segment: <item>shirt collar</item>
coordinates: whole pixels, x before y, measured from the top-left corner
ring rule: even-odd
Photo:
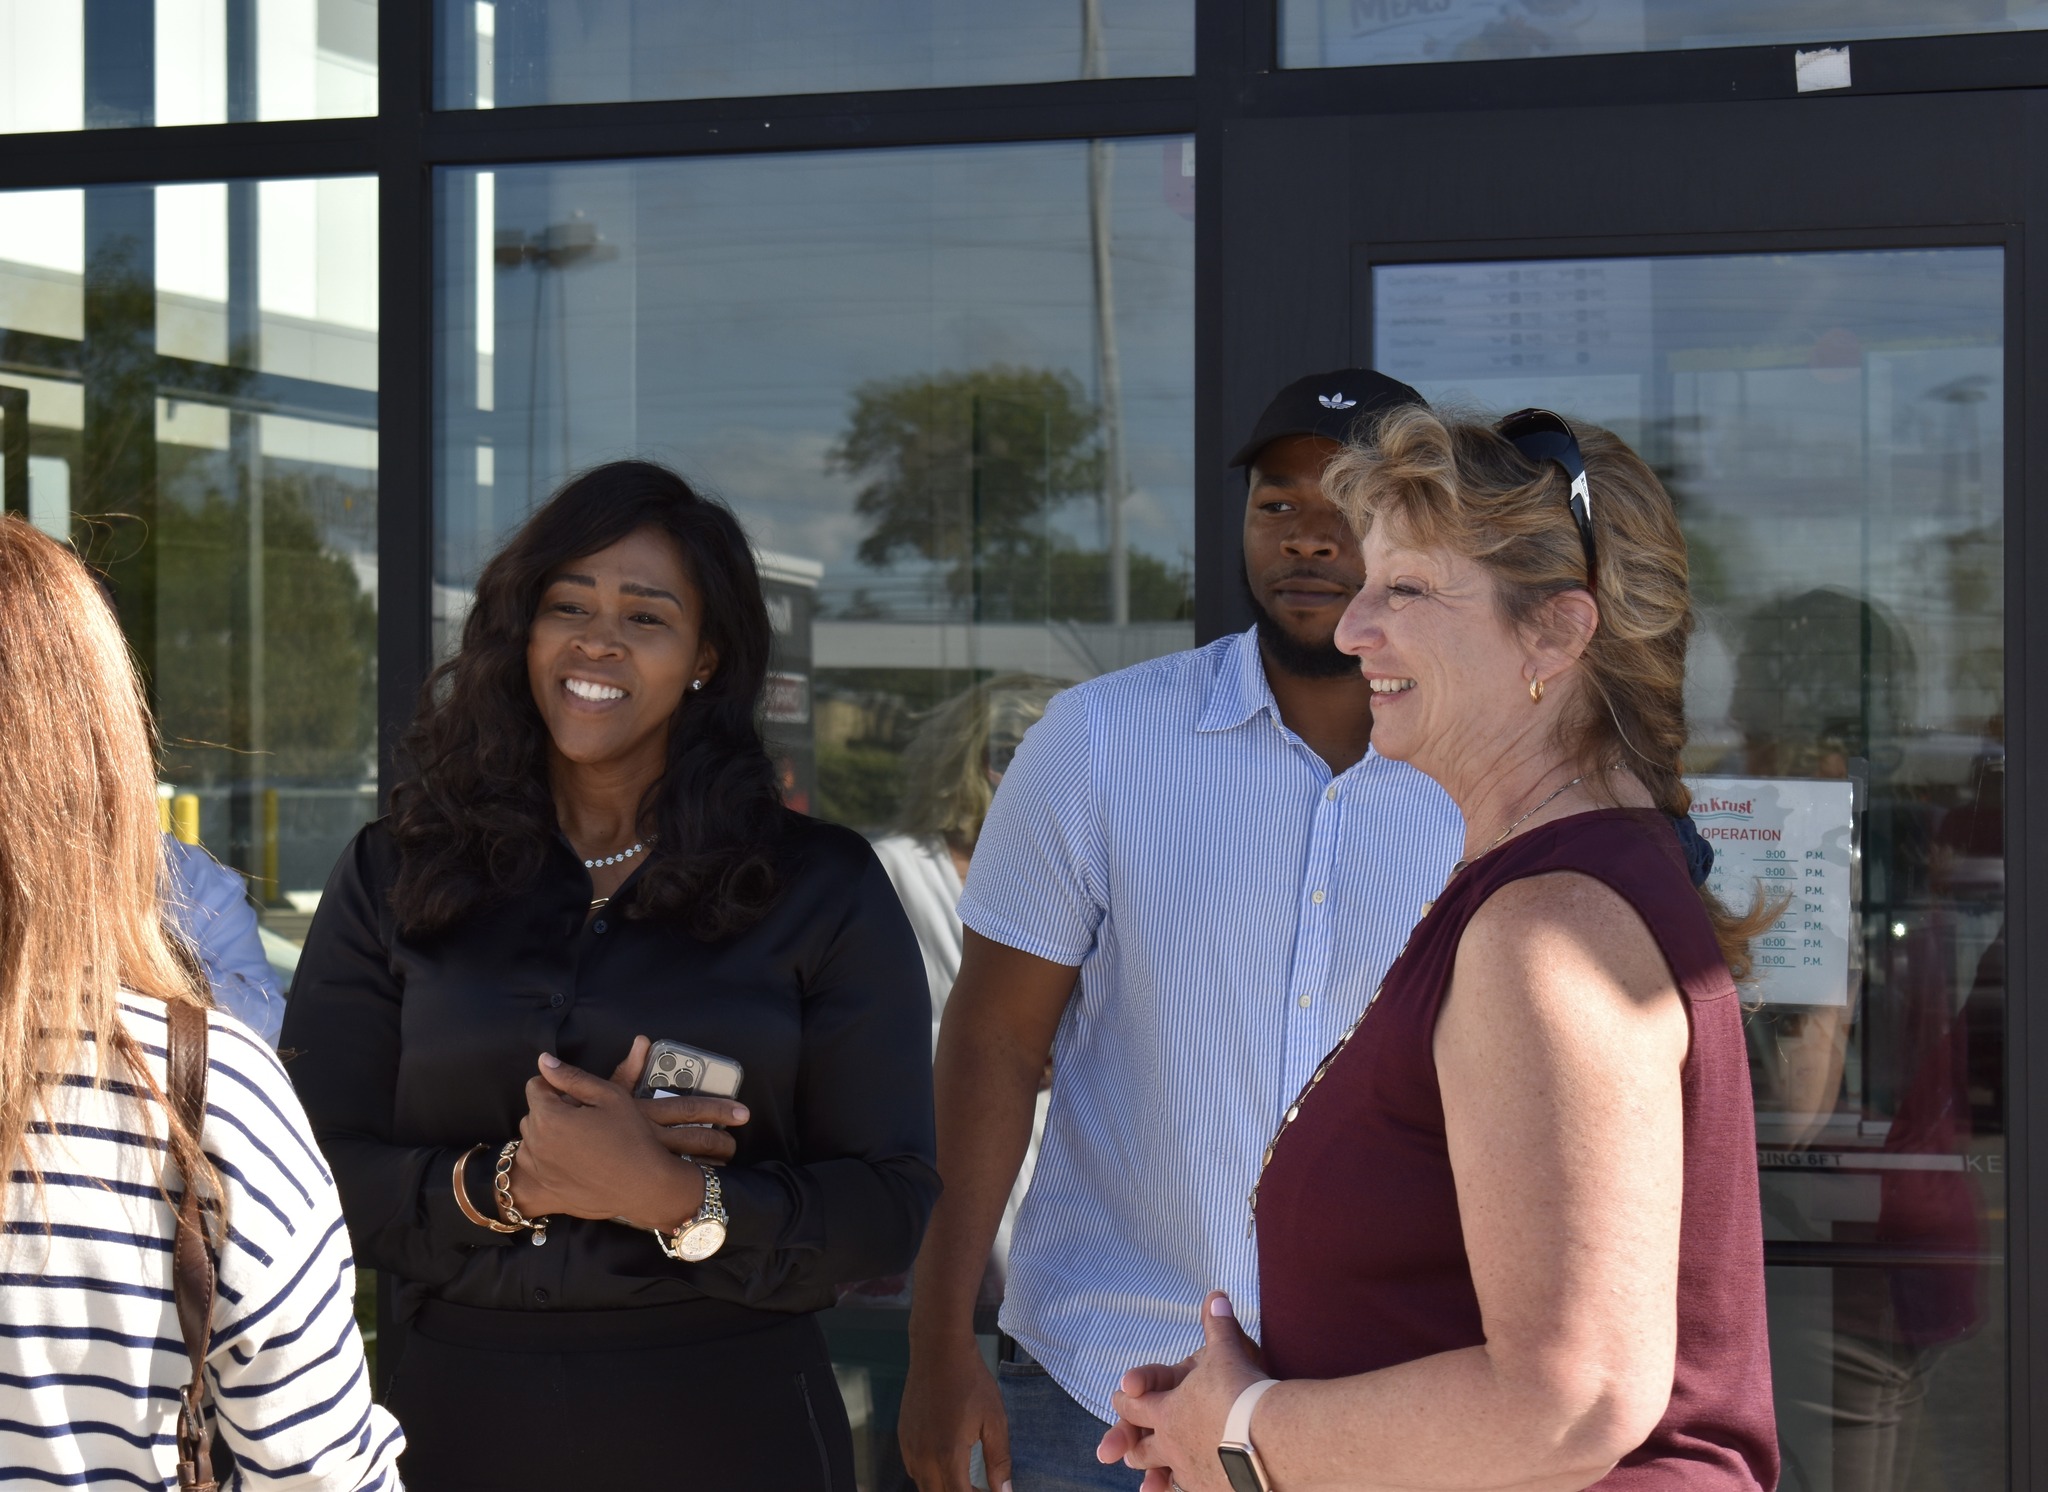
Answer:
[[[1264,668],[1256,625],[1232,639],[1218,666],[1202,716],[1195,727],[1198,732],[1217,732],[1235,729],[1263,712],[1275,726],[1285,727]],[[1343,775],[1372,768],[1383,760],[1369,743],[1366,754]]]
[[[1277,723],[1280,715],[1264,669],[1255,626],[1236,636],[1222,655],[1203,713],[1195,728],[1202,732],[1232,730],[1263,711]]]

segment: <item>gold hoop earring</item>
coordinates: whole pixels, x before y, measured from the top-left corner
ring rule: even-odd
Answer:
[[[1532,680],[1529,686],[1529,692],[1532,703],[1540,704],[1544,691],[1544,681],[1539,677]]]

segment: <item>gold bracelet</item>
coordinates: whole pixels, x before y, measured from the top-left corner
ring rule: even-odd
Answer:
[[[477,1226],[502,1234],[517,1233],[519,1229],[483,1214],[474,1205],[466,1192],[466,1169],[469,1162],[477,1153],[487,1150],[489,1146],[480,1142],[462,1153],[455,1162],[453,1173],[453,1192],[458,1208],[466,1219]]]
[[[499,1151],[494,1174],[494,1189],[501,1218],[515,1228],[529,1228],[533,1233],[532,1242],[536,1247],[546,1243],[549,1218],[527,1219],[517,1208],[512,1197],[510,1182],[511,1169],[521,1141],[514,1138]]]

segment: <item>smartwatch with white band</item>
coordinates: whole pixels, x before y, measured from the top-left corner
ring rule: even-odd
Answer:
[[[1250,1427],[1254,1409],[1265,1393],[1276,1385],[1278,1380],[1266,1379],[1252,1384],[1242,1391],[1228,1414],[1218,1452],[1221,1465],[1234,1492],[1275,1492],[1251,1439]]]

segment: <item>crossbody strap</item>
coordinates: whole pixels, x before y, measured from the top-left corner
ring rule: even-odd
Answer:
[[[209,1346],[216,1278],[214,1261],[205,1236],[197,1177],[185,1175],[177,1215],[173,1262],[174,1301],[193,1376],[182,1394],[177,1433],[178,1483],[181,1492],[216,1492],[210,1447],[203,1411],[205,1396],[204,1367]],[[208,1023],[204,1007],[176,1000],[168,1004],[167,1070],[170,1105],[195,1149],[201,1144],[206,1105]]]

